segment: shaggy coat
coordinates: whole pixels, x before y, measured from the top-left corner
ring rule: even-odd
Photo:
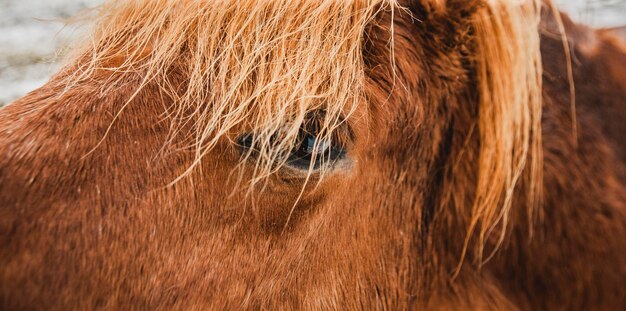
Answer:
[[[614,31],[588,29],[556,14],[551,4],[529,1],[435,0],[391,1],[341,0],[261,1],[128,0],[108,3],[101,8],[90,40],[48,84],[0,110],[0,310],[176,309],[181,310],[618,310],[626,306],[626,45]],[[291,160],[304,135],[317,141],[312,151],[329,144],[336,153],[314,155],[302,166]]]

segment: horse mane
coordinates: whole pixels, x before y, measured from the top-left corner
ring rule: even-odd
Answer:
[[[196,153],[196,160],[187,173],[223,138],[236,143],[235,133],[251,133],[254,147],[248,156],[256,158],[255,181],[261,180],[282,167],[296,144],[301,127],[313,113],[321,117],[320,138],[331,138],[336,129],[349,118],[356,106],[363,101],[364,64],[362,50],[366,27],[377,12],[395,4],[393,0],[333,1],[273,1],[255,0],[233,1],[157,0],[131,0],[127,1],[110,1],[99,8],[89,46],[84,47],[78,57],[87,61],[72,75],[70,85],[87,78],[97,71],[110,71],[114,77],[106,86],[115,85],[129,75],[138,73],[144,78],[139,90],[149,83],[157,83],[162,91],[172,99],[173,105],[169,110],[173,138],[187,126],[193,127],[192,146]],[[169,77],[176,72],[187,81],[181,86]]]
[[[504,241],[514,199],[519,199],[518,190],[523,183],[526,197],[519,202],[525,204],[529,221],[534,220],[533,212],[541,202],[543,159],[541,137],[542,93],[542,70],[539,32],[541,1],[490,1],[476,13],[473,23],[476,43],[475,60],[479,101],[477,125],[480,143],[477,167],[477,180],[471,217],[467,234],[466,247],[473,232],[478,231],[478,261],[482,262],[489,259]],[[483,261],[482,254],[487,240],[495,241],[491,254]]]
[[[173,104],[168,110],[172,123],[170,136],[175,137],[191,126],[195,161],[189,171],[220,141],[236,142],[240,133],[253,133],[254,156],[256,160],[254,182],[271,175],[284,165],[298,138],[300,129],[312,113],[323,111],[320,135],[329,139],[367,99],[364,95],[365,65],[363,57],[363,45],[368,27],[381,11],[394,11],[401,6],[393,0],[309,0],[295,1],[243,0],[239,1],[149,0],[108,1],[96,13],[94,30],[88,45],[79,50],[80,65],[68,75],[68,89],[100,72],[110,72],[109,79],[102,87],[111,88],[124,82],[129,75],[141,75],[142,82],[127,104],[149,83],[156,83]],[[520,184],[524,184],[527,193],[526,204],[529,214],[540,201],[542,166],[541,141],[541,59],[539,43],[540,0],[522,1],[489,0],[480,2],[470,19],[474,50],[470,56],[474,66],[478,99],[476,127],[479,138],[478,157],[472,177],[460,169],[453,168],[447,190],[453,193],[441,204],[454,204],[459,209],[471,208],[465,252],[476,233],[481,254],[486,241],[495,239],[497,246],[504,240],[511,207]],[[462,6],[463,1],[446,1],[429,0],[433,5],[446,6],[446,2]],[[171,78],[174,74],[185,79],[182,85]],[[396,53],[392,43],[384,48]],[[468,207],[467,197],[474,198]],[[474,177],[474,183],[463,182]]]

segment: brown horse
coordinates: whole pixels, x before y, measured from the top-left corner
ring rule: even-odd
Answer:
[[[611,31],[597,31],[575,24],[538,1],[436,0],[290,0],[130,0],[107,3],[97,13],[94,31],[69,64],[46,85],[0,111],[0,306],[1,310],[176,309],[438,310],[617,310],[626,306],[626,68],[624,43]]]

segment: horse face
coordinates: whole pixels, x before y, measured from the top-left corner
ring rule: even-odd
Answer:
[[[530,135],[537,119],[536,95],[529,86],[536,82],[536,57],[518,49],[521,41],[530,46],[537,29],[523,25],[532,14],[505,4],[506,16],[482,1],[416,1],[399,5],[384,1],[304,1],[298,4],[276,1],[252,1],[242,4],[226,1],[160,1],[150,5],[140,0],[106,4],[89,50],[47,86],[2,110],[2,133],[23,133],[1,136],[2,165],[11,172],[1,176],[5,209],[3,251],[3,284],[29,284],[18,288],[2,288],[3,294],[36,298],[12,300],[9,310],[32,304],[114,308],[175,306],[185,308],[208,306],[222,309],[294,306],[354,308],[376,305],[405,309],[443,289],[464,256],[479,259],[485,243],[497,244],[498,223],[505,217],[507,202],[532,145]],[[478,302],[498,295],[467,281],[464,294]],[[472,232],[479,232],[480,252],[468,246]],[[516,84],[500,84],[502,77],[515,77]]]

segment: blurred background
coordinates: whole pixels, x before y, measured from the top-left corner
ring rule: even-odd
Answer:
[[[4,105],[34,89],[44,84],[58,68],[57,60],[61,50],[66,47],[71,37],[75,35],[77,30],[64,27],[63,19],[67,19],[81,10],[98,5],[104,0],[0,0],[0,106]],[[597,27],[613,27],[626,25],[626,0],[555,0],[560,8],[568,13],[577,21]]]

